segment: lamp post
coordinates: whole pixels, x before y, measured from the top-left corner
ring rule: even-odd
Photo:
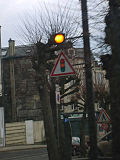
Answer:
[[[60,91],[59,87],[60,89],[59,84],[56,84],[56,113],[57,127],[57,134],[58,146],[59,144],[59,114],[60,100]]]
[[[94,104],[93,89],[92,75],[91,64],[91,53],[90,48],[89,31],[88,22],[87,5],[87,0],[81,0],[82,17],[83,36],[84,48],[84,52],[85,68],[86,84],[86,103],[88,111],[88,122],[89,128],[90,144],[90,160],[97,159],[97,134],[95,114],[94,108]]]
[[[56,44],[60,44],[64,42],[65,38],[65,35],[63,33],[59,33],[55,35],[54,40]]]

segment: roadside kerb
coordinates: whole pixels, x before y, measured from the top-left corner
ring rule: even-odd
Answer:
[[[112,160],[112,157],[98,157],[98,159],[96,160]],[[74,158],[73,156],[72,160],[89,160],[89,158],[82,158],[76,157]]]
[[[9,151],[21,150],[28,149],[33,149],[44,148],[48,147],[45,145],[24,145],[20,146],[12,146],[4,147],[0,147],[0,152]]]

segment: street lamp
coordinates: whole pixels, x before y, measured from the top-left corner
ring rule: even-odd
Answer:
[[[57,33],[59,34],[55,34],[54,39],[54,40],[56,44],[60,44],[64,42],[65,38],[65,35],[62,33]]]

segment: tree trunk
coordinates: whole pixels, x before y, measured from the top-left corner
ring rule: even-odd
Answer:
[[[53,121],[55,129],[56,139],[57,137],[57,117],[56,112],[57,114],[56,107],[56,97],[55,90],[56,90],[55,86],[55,82],[51,80],[50,93],[50,102],[53,116]]]
[[[45,128],[45,132],[47,144],[49,159],[50,160],[60,160],[59,153],[58,149],[56,136],[55,134],[55,130],[53,120],[52,116],[53,117],[51,108],[50,103],[50,99],[48,91],[47,85],[45,84],[43,89],[40,89],[40,98],[43,109],[44,122]]]
[[[81,120],[80,129],[80,154],[83,158],[84,157],[86,156],[86,152],[85,141],[85,132],[86,118],[86,114],[87,113],[83,112],[83,116]]]
[[[71,148],[71,143],[68,147],[68,143],[65,141],[67,141],[67,137],[65,136],[66,134],[65,133],[65,129],[63,123],[64,123],[63,120],[60,120],[59,123],[59,132],[60,130],[59,136],[60,140],[59,138],[60,151],[62,156],[62,160],[71,160],[72,156],[72,153],[70,149],[71,149],[70,146]],[[68,129],[67,132],[69,132]],[[70,140],[71,142],[71,137]]]
[[[44,44],[40,42],[39,41],[36,45],[36,51],[37,55],[32,61],[33,66],[36,71],[36,75],[37,85],[39,89],[40,99],[40,100],[42,107],[43,113],[43,117],[45,129],[45,133],[46,137],[47,145],[49,160],[71,160],[72,153],[68,152],[68,147],[69,149],[71,145],[67,146],[69,145],[66,143],[65,129],[63,125],[60,120],[60,112],[58,113],[58,117],[57,116],[56,112],[57,112],[56,106],[55,91],[55,81],[53,80],[51,81],[51,85],[48,81],[47,72],[46,72],[48,68],[48,64],[46,63],[47,59],[48,58],[44,56],[48,53],[47,52],[45,52],[45,50],[47,46]],[[70,138],[70,144],[71,142],[71,136]],[[56,121],[59,122],[60,123],[56,123]],[[58,119],[59,117],[59,121],[57,121]],[[36,61],[37,58],[37,63]],[[59,126],[59,131],[58,129]]]
[[[60,138],[60,148],[62,155],[63,160],[71,160],[72,158],[72,139],[71,128],[69,120],[66,124],[63,120],[59,120],[59,128],[60,134],[59,132]],[[61,77],[63,78],[59,78],[59,84],[61,88],[61,96],[64,92],[64,88],[65,78]],[[59,119],[60,117],[60,109],[59,111]]]
[[[113,159],[116,160],[120,159],[120,120],[120,0],[109,0],[110,9],[108,14],[106,17],[106,29],[105,27],[106,35],[106,43],[107,43],[111,46],[112,52],[112,56],[110,65],[111,69],[108,74],[110,75],[109,77],[110,85],[111,103],[111,109],[112,127],[112,142],[113,155]]]
[[[55,131],[54,123],[53,119],[53,115],[51,106],[50,101],[50,91],[48,87],[48,82],[46,74],[46,68],[44,64],[45,63],[39,63],[39,70],[35,73],[37,73],[37,83],[39,90],[40,98],[41,106],[42,104],[43,117],[45,129],[45,133],[47,145],[49,160],[61,160],[58,148],[56,136]]]
[[[64,160],[71,160],[72,158],[72,140],[71,127],[69,120],[67,121],[69,122],[64,122],[64,126],[65,138],[65,148],[64,153],[65,151],[66,159]]]

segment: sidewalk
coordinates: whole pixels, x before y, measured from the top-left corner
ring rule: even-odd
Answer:
[[[26,145],[14,146],[0,147],[0,152],[11,151],[23,150],[32,149],[46,148],[48,146],[44,145],[39,145],[41,144],[33,145],[35,144],[31,145]],[[74,156],[76,157],[72,157],[72,160],[90,160],[87,158],[81,158]],[[102,160],[112,160],[112,158],[110,157],[100,157],[97,159]]]
[[[9,151],[23,150],[26,149],[34,149],[41,148],[45,148],[48,146],[44,145],[36,145],[32,144],[34,145],[24,145],[16,146],[12,146],[0,147],[0,152]]]

